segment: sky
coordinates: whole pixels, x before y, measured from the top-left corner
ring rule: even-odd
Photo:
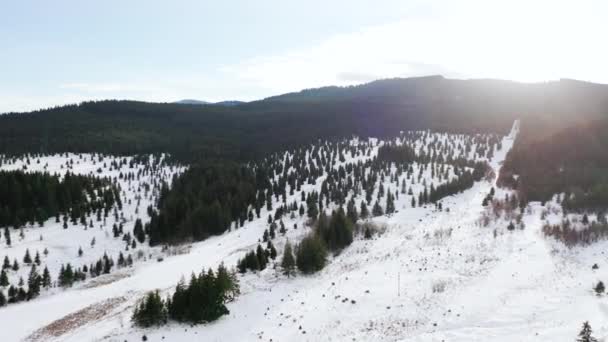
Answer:
[[[158,102],[194,99],[209,101],[258,99],[282,93],[321,86],[358,84],[382,78],[439,74],[453,78],[497,78],[533,82],[570,78],[608,84],[608,46],[605,35],[608,30],[608,2],[603,0],[514,0],[504,1],[482,0],[314,0],[300,1],[258,0],[254,1],[162,0],[28,0],[10,1],[0,1],[0,112],[25,111],[90,100],[109,99],[129,99]]]

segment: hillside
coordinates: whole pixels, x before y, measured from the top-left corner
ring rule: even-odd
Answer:
[[[328,268],[318,275],[299,275],[294,279],[286,278],[273,260],[265,270],[240,274],[243,295],[229,306],[232,314],[218,323],[249,326],[234,339],[252,340],[260,333],[279,339],[307,335],[304,339],[322,336],[327,330],[310,314],[303,320],[292,315],[304,308],[303,314],[321,306],[325,312],[344,313],[356,308],[361,318],[354,316],[350,324],[363,324],[365,320],[383,314],[385,306],[393,306],[394,289],[381,279],[393,279],[395,274],[387,275],[385,269],[389,264],[402,269],[404,292],[417,267],[430,267],[434,262],[424,256],[438,247],[432,243],[409,263],[401,264],[392,249],[405,251],[427,239],[423,233],[428,227],[416,222],[426,222],[439,228],[433,239],[447,239],[459,229],[456,221],[448,228],[438,223],[460,216],[467,222],[473,222],[482,208],[479,204],[492,182],[460,183],[471,175],[470,161],[484,161],[494,170],[510,147],[516,132],[516,125],[511,136],[501,139],[493,135],[473,136],[409,132],[390,140],[353,140],[320,144],[303,151],[293,150],[270,158],[285,170],[269,174],[271,182],[285,186],[284,193],[277,187],[277,196],[268,197],[259,212],[240,224],[234,222],[228,230],[219,236],[169,249],[149,247],[141,243],[125,252],[134,255],[134,263],[98,276],[75,282],[73,286],[53,286],[31,301],[9,304],[0,310],[0,320],[9,317],[25,317],[39,305],[54,307],[10,331],[10,338],[17,340],[88,340],[103,336],[110,340],[140,339],[139,334],[153,334],[154,330],[140,330],[129,323],[132,307],[146,291],[157,288],[169,292],[180,277],[223,262],[231,269],[245,253],[259,244],[269,227],[268,216],[274,217],[274,225],[286,226],[269,237],[281,255],[287,238],[295,244],[312,231],[311,222],[316,215],[309,209],[317,205],[309,200],[318,197],[320,211],[327,214],[338,209],[341,202],[368,203],[370,213],[360,219],[374,229],[373,238],[365,238],[361,233],[355,234],[352,246],[329,257]],[[167,177],[180,170],[160,165],[149,177],[122,180],[125,208],[112,208],[117,214],[94,224],[95,230],[72,224],[66,229],[49,222],[44,228],[26,227],[24,240],[17,240],[9,251],[11,260],[24,253],[25,248],[38,249],[53,245],[46,263],[53,262],[52,275],[56,274],[59,263],[72,262],[77,269],[103,254],[116,255],[125,242],[122,234],[112,237],[110,226],[126,220],[125,236],[129,233],[134,217],[140,217],[145,224],[151,219],[150,212],[137,211],[139,193],[134,189],[145,189],[148,182],[156,185],[143,197],[144,205],[163,193],[158,191],[158,177]],[[115,159],[68,155],[44,157],[29,168],[31,172],[47,167],[56,172],[63,172],[60,166],[72,159],[77,160],[72,170],[84,174],[104,164],[109,168]],[[415,152],[415,160],[391,162],[395,155],[382,152],[390,146],[409,146]],[[390,336],[413,336],[427,330],[430,316],[411,326],[411,331],[392,331]],[[194,333],[214,339],[220,339],[238,331],[208,330],[201,326]],[[427,278],[428,286],[417,286],[420,295],[427,293],[435,282],[462,282],[452,275],[445,274],[443,279]],[[298,330],[292,323],[273,332],[269,324],[279,323],[289,313],[304,326]],[[78,257],[76,244],[97,236],[97,244],[84,248],[84,256]],[[102,167],[102,175],[130,172],[128,162],[114,171]],[[19,169],[24,161],[17,160],[5,163],[6,170]],[[419,301],[425,307],[430,304],[413,293],[402,299]],[[190,339],[190,334],[183,335],[177,326],[173,339]],[[334,330],[335,336],[350,335],[349,327]],[[439,265],[454,256],[455,250],[441,257]],[[460,202],[459,197],[473,195],[477,200]],[[146,167],[146,163],[133,165],[137,174]],[[347,302],[333,298],[339,294],[349,297]],[[299,205],[307,205],[308,213],[298,212]],[[413,317],[419,314],[418,310],[401,313]],[[145,241],[151,241],[153,232],[149,230]],[[68,234],[76,239],[66,246]],[[44,235],[44,241],[35,241],[39,233]],[[354,287],[349,278],[360,279]],[[12,285],[17,277],[10,271]],[[102,313],[96,312],[95,307],[105,308]],[[451,185],[446,193],[441,186]],[[309,174],[300,181],[296,176]],[[336,315],[330,319],[336,322],[340,320]],[[59,250],[72,251],[73,256]],[[325,300],[317,303],[325,292]],[[385,323],[394,324],[395,317]],[[298,304],[311,301],[309,306]]]
[[[567,80],[533,85],[495,80],[456,80],[434,77],[381,80],[358,86],[311,89],[233,106],[164,104],[124,101],[90,102],[27,113],[0,115],[0,174],[7,189],[0,212],[0,257],[6,256],[0,275],[0,320],[23,322],[8,330],[10,341],[137,341],[184,341],[200,338],[214,340],[384,340],[388,341],[569,340],[588,319],[599,336],[608,336],[602,300],[606,273],[602,255],[608,236],[608,160],[604,147],[608,142],[608,86]],[[230,281],[240,283],[241,294],[217,295],[214,277],[189,278],[191,274],[209,275],[221,264],[228,268]],[[131,318],[151,290],[159,293],[155,328]],[[292,272],[283,261],[288,240],[293,246]],[[213,307],[199,303],[213,294]],[[189,298],[190,306],[179,306],[178,298]],[[40,305],[53,309],[39,312]]]
[[[608,143],[608,117],[602,119],[572,125],[543,136],[530,127],[523,127],[521,135],[513,149],[509,154],[501,171],[500,184],[518,189],[521,198],[527,201],[549,201],[556,193],[565,193],[574,195],[567,208],[579,211],[603,211],[608,209],[608,154],[606,150]]]
[[[380,80],[359,86],[341,88],[333,87],[308,90],[235,106],[186,106],[174,104],[158,104],[124,101],[107,101],[62,107],[28,113],[4,115],[0,117],[0,151],[4,153],[39,152],[97,152],[130,154],[168,152],[181,160],[198,161],[211,158],[248,160],[277,150],[277,146],[294,147],[320,139],[346,137],[353,135],[382,137],[393,136],[403,129],[427,129],[455,132],[507,132],[513,119],[520,118],[524,127],[530,126],[538,133],[550,132],[578,120],[589,120],[607,115],[608,86],[565,80],[540,84],[526,84],[494,80],[453,80],[437,77]]]

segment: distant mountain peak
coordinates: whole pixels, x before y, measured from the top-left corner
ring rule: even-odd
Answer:
[[[197,105],[201,105],[210,104],[210,102],[197,100],[193,99],[184,99],[174,102],[174,103],[178,104]]]
[[[230,106],[234,106],[239,105],[244,103],[246,102],[234,100],[229,100],[217,102],[211,102],[192,99],[184,99],[179,101],[174,102],[175,104],[194,105],[211,105]]]

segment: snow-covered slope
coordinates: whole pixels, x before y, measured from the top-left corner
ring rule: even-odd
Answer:
[[[189,252],[165,258],[162,262],[150,260],[138,263],[123,276],[97,286],[84,286],[0,309],[0,322],[19,322],[1,330],[7,341],[140,341],[145,334],[149,341],[490,341],[572,341],[584,320],[589,320],[599,336],[607,336],[606,303],[591,292],[594,282],[608,275],[604,241],[586,248],[567,249],[541,235],[543,207],[536,203],[531,205],[522,219],[524,229],[507,230],[508,221],[500,218],[485,224],[479,223],[486,210],[480,203],[495,185],[493,180],[476,182],[471,189],[442,200],[442,211],[431,205],[411,208],[409,195],[401,195],[395,202],[397,213],[369,219],[385,231],[370,240],[358,238],[338,256],[332,257],[328,266],[316,275],[287,278],[272,266],[259,273],[248,273],[240,277],[242,295],[227,306],[231,312],[214,323],[192,327],[173,323],[158,329],[138,329],[130,322],[133,306],[145,292],[155,289],[170,291],[181,277],[223,263],[231,267],[247,252],[257,245],[267,224],[268,211],[263,207],[260,218],[247,223],[243,227],[189,246]],[[297,241],[310,230],[302,216],[283,218],[288,232],[276,238],[275,245],[281,253],[286,240]],[[518,126],[516,122],[510,135],[503,138],[501,146],[489,162],[496,173],[515,139]],[[418,143],[417,148],[423,148],[434,140],[448,139],[444,134]],[[303,185],[301,189],[308,192],[321,186],[322,176],[315,185]],[[348,155],[344,163],[369,157]],[[396,186],[387,177],[383,184],[387,188]],[[372,141],[374,155],[382,142]],[[297,192],[287,198],[287,203],[301,195]],[[425,172],[421,178],[431,181],[432,174]],[[415,194],[420,190],[421,183],[413,184]],[[505,196],[505,191],[497,190],[496,197]],[[593,263],[598,263],[600,269],[591,271]]]

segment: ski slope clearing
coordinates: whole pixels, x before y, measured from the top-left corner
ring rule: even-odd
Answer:
[[[256,247],[268,225],[267,216],[273,212],[263,208],[260,216],[242,227],[182,248],[184,253],[165,257],[162,262],[151,260],[135,263],[125,276],[93,286],[82,286],[0,309],[0,322],[18,322],[1,333],[10,341],[141,341],[144,334],[148,341],[528,341],[573,341],[584,320],[589,320],[597,337],[608,336],[605,299],[595,295],[592,289],[598,280],[608,279],[607,242],[599,242],[588,247],[567,249],[564,245],[542,236],[543,212],[553,210],[536,203],[530,205],[514,230],[506,229],[510,221],[504,217],[481,223],[488,210],[481,203],[495,185],[496,175],[476,183],[467,191],[441,199],[441,208],[431,204],[412,207],[411,202],[422,189],[424,181],[439,184],[455,177],[448,165],[450,177],[441,180],[431,171],[414,164],[414,179],[423,180],[411,183],[413,195],[401,194],[395,200],[395,213],[366,219],[378,228],[379,233],[367,240],[358,236],[352,244],[338,255],[330,257],[329,265],[315,275],[286,278],[277,264],[257,273],[248,272],[240,277],[242,295],[227,306],[231,313],[212,323],[196,326],[170,324],[161,328],[142,329],[132,326],[131,317],[134,305],[148,291],[156,289],[168,294],[181,277],[224,263],[230,268],[250,250]],[[304,217],[294,215],[282,218],[288,230],[273,241],[280,254],[287,239],[295,244],[310,230]],[[517,135],[518,126],[516,122],[510,135],[506,136],[488,161],[496,173]],[[373,157],[386,141],[355,141],[351,144],[370,144],[370,156],[347,154],[345,161],[337,163],[334,167]],[[435,142],[449,142],[457,149],[459,136],[432,134],[414,143],[418,151]],[[301,191],[319,190],[325,175],[314,184],[304,184]],[[459,150],[458,154],[479,160],[485,158],[474,154],[475,148],[470,151]],[[386,189],[395,188],[395,181],[386,176],[381,181]],[[287,196],[287,204],[300,197],[299,192]],[[507,192],[496,189],[495,197],[502,198]],[[336,209],[332,203],[326,210]],[[596,262],[600,268],[591,270]],[[364,195],[358,194],[357,203]]]

